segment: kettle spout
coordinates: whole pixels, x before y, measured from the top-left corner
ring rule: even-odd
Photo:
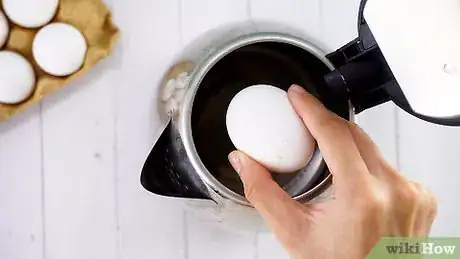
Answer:
[[[157,195],[170,197],[196,199],[210,199],[207,193],[207,189],[199,177],[195,175],[194,170],[185,170],[179,166],[185,162],[178,159],[186,159],[186,157],[179,157],[177,147],[173,142],[177,142],[178,134],[174,129],[172,122],[170,121],[150,152],[141,172],[141,183],[144,188],[150,192]]]

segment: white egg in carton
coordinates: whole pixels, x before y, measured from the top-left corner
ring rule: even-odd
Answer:
[[[4,14],[0,10],[0,47],[1,49],[6,42],[9,34],[9,26],[8,21]]]
[[[2,0],[3,7],[6,14],[11,21],[16,24],[24,28],[38,28],[43,26],[47,24],[52,20],[56,13],[59,5],[59,0]]]
[[[88,48],[86,40],[81,32],[76,28],[69,24],[56,22],[50,23],[55,16],[59,6],[59,0],[2,0],[2,4],[5,14],[0,9],[0,49],[7,43],[10,32],[10,28],[8,20],[17,25],[23,28],[39,28],[43,26],[34,37],[32,51],[33,57],[38,66],[49,75],[60,77],[72,75],[82,67],[87,53]],[[30,62],[20,54],[9,50],[0,50],[0,103],[11,105],[21,103],[28,99],[35,90],[36,80],[36,74]]]

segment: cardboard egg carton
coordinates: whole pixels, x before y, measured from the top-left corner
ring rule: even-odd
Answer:
[[[65,86],[69,82],[81,76],[87,71],[96,65],[100,60],[109,55],[114,46],[119,35],[119,30],[113,21],[109,10],[101,0],[60,0],[59,8],[57,13],[52,22],[62,22],[70,24],[76,27],[86,38],[88,49],[84,64],[78,72],[70,76],[64,77],[58,77],[52,76],[46,73],[38,66],[33,57],[32,52],[32,45],[34,37],[40,28],[36,29],[26,29],[18,26],[10,22],[10,33],[6,45],[0,50],[8,50],[15,51],[23,55],[33,65],[36,75],[37,81],[35,90],[29,99],[19,104],[12,105],[0,104],[0,121],[5,120],[35,103],[39,102],[41,99]]]

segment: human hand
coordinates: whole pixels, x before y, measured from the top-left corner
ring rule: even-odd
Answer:
[[[386,162],[371,139],[355,124],[344,120],[328,110],[318,101],[299,86],[293,86],[289,91],[288,96],[294,108],[317,141],[319,148],[333,176],[334,199],[323,203],[306,205],[298,203],[279,187],[267,170],[242,152],[237,151],[230,153],[229,160],[243,181],[246,197],[259,212],[292,258],[299,259],[313,258],[330,259],[351,259],[364,258],[382,237],[416,237],[427,236],[436,215],[437,201],[433,194],[419,184],[408,181]]]

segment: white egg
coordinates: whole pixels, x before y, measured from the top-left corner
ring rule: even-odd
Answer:
[[[51,75],[58,76],[68,76],[78,71],[83,66],[87,51],[87,44],[85,39],[81,32],[71,25],[63,23],[52,23],[41,29],[34,38],[33,47],[33,55],[38,65],[46,72]]]
[[[8,21],[2,11],[0,11],[0,49],[5,44],[9,35],[9,26]]]
[[[37,28],[42,26],[48,23],[52,20],[56,13],[59,5],[59,0],[2,0],[4,11],[11,21],[20,26],[27,28]]]
[[[230,104],[227,111],[226,120],[227,130],[231,140],[237,149],[248,155],[273,172],[280,173],[292,173],[301,169],[307,165],[311,158],[315,148],[316,142],[292,106],[285,91],[275,87],[267,85],[255,85],[247,88],[238,93],[233,99]]]
[[[10,51],[0,51],[0,103],[9,104],[17,104],[27,99],[33,92],[35,88],[35,84],[36,80],[33,68],[29,62],[21,55]]]

